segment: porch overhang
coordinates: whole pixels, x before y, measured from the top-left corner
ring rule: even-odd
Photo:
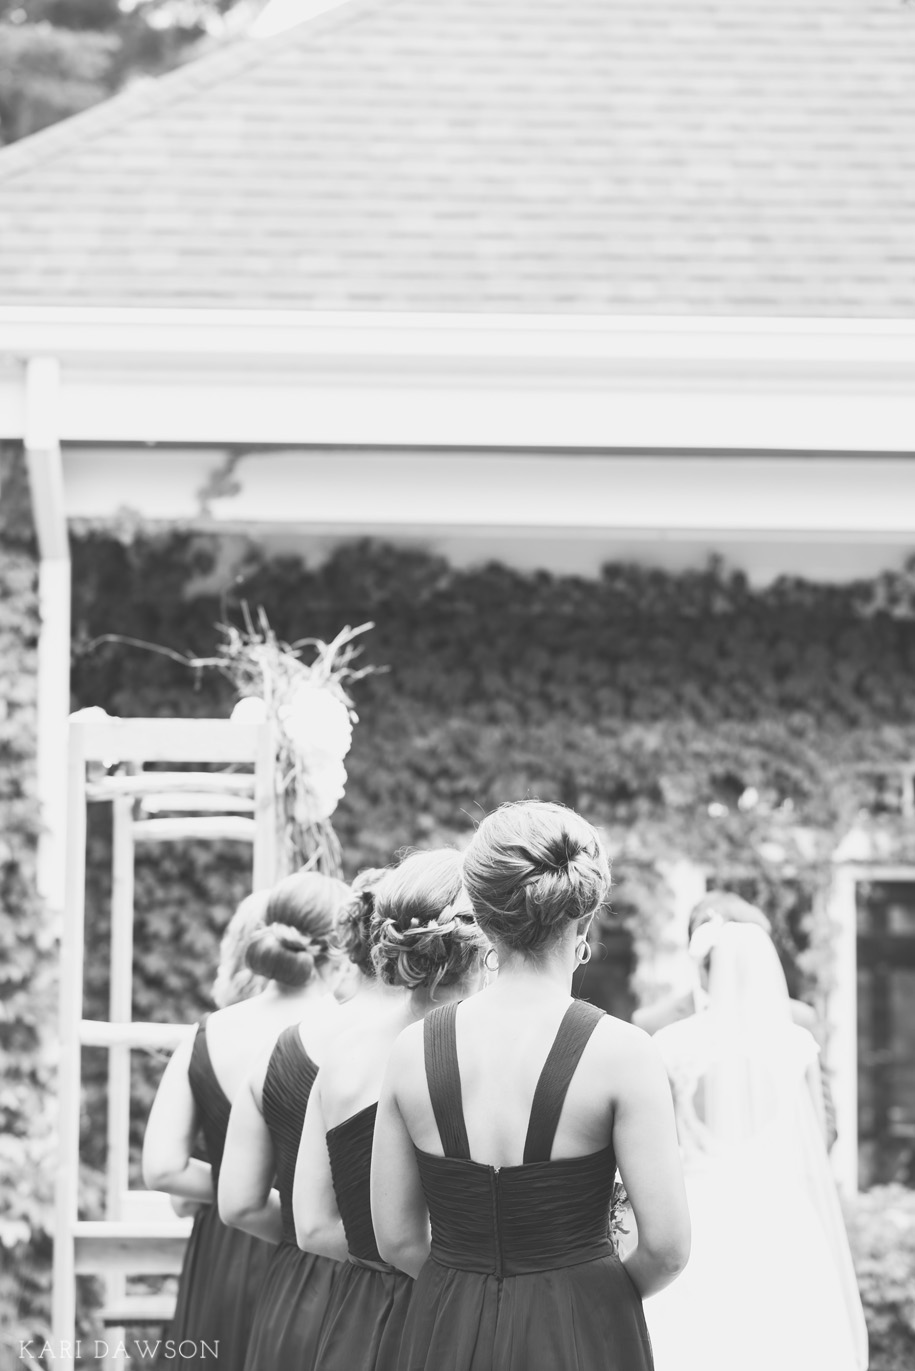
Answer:
[[[55,356],[61,366],[58,427],[61,442],[189,444],[429,446],[581,450],[663,450],[914,454],[915,450],[915,321],[893,320],[317,313],[284,311],[0,307],[0,437],[22,437],[26,426],[25,364],[31,356]]]

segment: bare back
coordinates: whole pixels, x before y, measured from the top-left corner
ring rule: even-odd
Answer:
[[[314,992],[300,996],[271,994],[269,989],[259,995],[211,1014],[207,1021],[207,1043],[214,1075],[229,1100],[233,1100],[259,1061],[266,1060],[280,1033],[291,1024],[299,1022],[305,1048],[319,1063],[340,1008],[329,994]]]
[[[335,1127],[378,1101],[392,1047],[402,1031],[413,1020],[405,1003],[388,1005],[379,1012],[354,1014],[337,1037],[322,1066],[320,1090],[323,1116],[328,1130]]]
[[[521,1165],[535,1091],[565,1015],[573,1001],[569,995],[546,994],[541,1002],[521,1007],[486,990],[459,1005],[456,1017],[457,1052],[464,1112],[471,1159],[495,1167]],[[571,1158],[599,1151],[611,1141],[614,1111],[613,1079],[607,1061],[624,1050],[628,1027],[604,1015],[585,1046],[568,1088],[552,1148],[553,1159]],[[426,1080],[420,1033],[412,1029],[406,1075],[396,1093],[406,1126],[417,1148],[441,1156],[442,1147]]]

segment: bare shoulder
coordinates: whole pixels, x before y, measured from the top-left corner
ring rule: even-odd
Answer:
[[[661,1055],[651,1036],[642,1028],[606,1014],[598,1023],[592,1036],[592,1064],[608,1072],[608,1077],[617,1083],[620,1089],[631,1083],[642,1083],[657,1076],[666,1076]]]
[[[399,1101],[408,1097],[424,1077],[424,1046],[422,1021],[410,1025],[399,1034],[394,1042],[388,1058],[386,1075],[387,1087]]]
[[[637,1025],[615,1017],[606,1012],[597,1023],[593,1036],[595,1042],[601,1046],[603,1050],[621,1052],[653,1050],[649,1033]]]

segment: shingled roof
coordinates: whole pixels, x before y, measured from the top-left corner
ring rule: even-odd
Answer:
[[[249,39],[0,152],[0,304],[281,308],[336,310],[895,316],[915,314],[915,5],[901,0],[352,0],[269,41]]]

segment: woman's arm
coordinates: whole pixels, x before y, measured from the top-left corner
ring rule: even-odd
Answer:
[[[174,1051],[164,1072],[149,1117],[143,1142],[142,1167],[144,1182],[148,1189],[165,1191],[183,1199],[201,1203],[211,1203],[215,1200],[210,1163],[192,1157],[192,1152],[198,1128],[198,1115],[188,1076],[188,1070],[193,1044],[193,1035]]]
[[[344,1261],[349,1253],[333,1185],[326,1139],[326,1127],[321,1094],[321,1078],[319,1074],[311,1091],[298,1153],[293,1190],[293,1208],[297,1241],[300,1249]]]
[[[429,1218],[411,1139],[404,1122],[396,1095],[395,1083],[408,1068],[411,1029],[398,1040],[392,1053],[381,1094],[376,1121],[372,1159],[371,1190],[372,1216],[379,1252],[383,1260],[416,1278],[430,1254],[431,1238]]]
[[[170,1199],[171,1207],[176,1216],[183,1218],[189,1217],[193,1218],[202,1207],[200,1203],[174,1195],[170,1195]]]
[[[672,1282],[687,1264],[690,1245],[690,1222],[682,1173],[671,1094],[666,1072],[656,1049],[641,1031],[629,1029],[631,1037],[624,1053],[614,1044],[614,1076],[618,1080],[613,1125],[613,1144],[619,1170],[634,1213],[638,1235],[637,1244],[622,1262],[643,1297],[656,1293]]]
[[[275,1175],[275,1159],[272,1141],[262,1113],[262,1090],[266,1061],[241,1088],[232,1106],[220,1172],[218,1195],[219,1213],[223,1222],[276,1245],[282,1239],[282,1220],[278,1193],[272,1188]]]

